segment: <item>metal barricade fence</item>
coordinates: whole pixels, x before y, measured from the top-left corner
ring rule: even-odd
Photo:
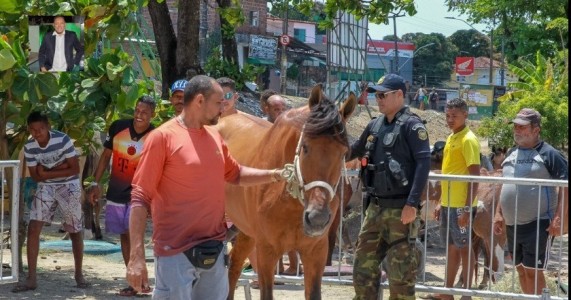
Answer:
[[[11,160],[9,161],[0,161],[0,172],[1,192],[2,200],[0,204],[0,232],[2,236],[0,240],[0,284],[18,282],[18,272],[19,268],[17,251],[18,247],[18,224],[20,175],[19,172],[19,160]],[[11,182],[11,186],[7,185]]]
[[[514,292],[514,283],[519,279],[512,260],[506,264],[511,263],[511,282],[509,290],[499,291],[496,284],[491,283],[484,289],[480,290],[473,287],[469,289],[457,288],[445,288],[443,283],[446,279],[446,266],[448,253],[448,244],[443,246],[446,250],[444,265],[440,266],[438,273],[429,275],[437,280],[427,280],[427,271],[425,266],[423,270],[417,277],[417,282],[415,289],[417,293],[436,293],[454,295],[482,297],[487,299],[491,298],[504,299],[542,299],[547,293],[551,299],[569,299],[562,295],[561,291],[545,290],[543,295],[527,295]],[[474,182],[498,185],[504,184],[533,185],[541,187],[568,187],[568,182],[563,180],[553,180],[497,177],[489,176],[473,176],[445,175],[430,173],[428,181],[449,181]],[[333,277],[322,278],[322,285],[353,285],[352,278],[341,275],[341,260],[343,244],[342,233],[344,222],[342,217],[338,231],[338,248],[337,275]],[[563,257],[564,239],[560,236],[555,244],[556,248],[551,250],[558,258],[557,262],[545,267],[557,270],[558,283],[562,281],[560,276],[567,272],[562,269],[567,265],[562,262]],[[303,284],[303,276],[287,276],[275,274],[275,282]],[[425,264],[426,260],[437,251],[427,251],[428,231],[425,229],[422,243],[423,257],[421,263]],[[492,222],[499,199],[496,195],[499,191],[494,196],[491,203],[490,222]],[[494,243],[493,224],[490,224],[490,244],[493,249],[487,249],[490,254],[498,252],[493,248]],[[388,289],[388,281],[380,283],[379,299],[383,299],[383,289]],[[240,279],[256,279],[257,275],[243,273]],[[430,199],[429,189],[425,190],[422,201]],[[472,231],[469,232],[468,247],[472,247]],[[349,176],[357,178],[357,171],[349,171]],[[432,212],[424,210],[424,219],[430,219],[426,216]],[[492,262],[483,269],[492,270]],[[470,228],[474,219],[470,213]],[[245,284],[245,289],[249,295],[249,285]],[[562,214],[569,208],[561,207]],[[343,208],[341,204],[340,213],[343,217]],[[504,255],[503,246],[499,254]],[[491,276],[502,275],[496,273]],[[537,283],[537,275],[534,282]],[[363,216],[360,218],[362,224]]]

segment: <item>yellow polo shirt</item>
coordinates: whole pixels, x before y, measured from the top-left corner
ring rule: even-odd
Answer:
[[[480,165],[480,145],[478,140],[474,133],[466,126],[463,130],[448,137],[443,152],[442,174],[469,175],[468,165]],[[444,181],[440,184],[442,188],[441,199],[442,206],[451,207],[462,207],[466,206],[466,200],[469,190],[469,183],[457,181]],[[477,206],[477,201],[474,196],[474,201],[471,206]]]

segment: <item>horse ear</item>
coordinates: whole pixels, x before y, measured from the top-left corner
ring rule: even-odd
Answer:
[[[346,122],[351,115],[354,111],[356,107],[357,103],[357,99],[355,94],[352,92],[350,92],[349,96],[344,102],[339,110],[339,111],[342,116],[344,122]]]
[[[322,88],[321,84],[318,84],[314,86],[311,92],[309,97],[308,102],[310,108],[316,105],[320,102],[324,95],[323,96]]]

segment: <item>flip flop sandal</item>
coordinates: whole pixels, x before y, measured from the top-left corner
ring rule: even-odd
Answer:
[[[137,295],[137,292],[133,287],[129,286],[129,287],[121,289],[118,293],[117,295],[127,297],[129,297]]]

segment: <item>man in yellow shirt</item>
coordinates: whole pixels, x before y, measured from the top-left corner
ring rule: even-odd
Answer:
[[[442,188],[441,203],[435,210],[435,218],[440,221],[440,236],[447,246],[448,250],[445,287],[452,287],[454,282],[461,262],[462,265],[462,276],[469,279],[464,281],[464,288],[470,288],[475,261],[474,252],[468,247],[471,229],[471,220],[476,212],[478,183],[473,183],[457,181],[442,181]],[[466,101],[459,99],[453,99],[446,104],[446,119],[448,127],[453,131],[447,139],[444,149],[442,168],[442,174],[468,175],[479,176],[480,172],[480,146],[477,137],[465,124],[468,117],[468,111]],[[439,295],[438,299],[453,299],[453,295]],[[471,270],[468,278],[468,269]]]

